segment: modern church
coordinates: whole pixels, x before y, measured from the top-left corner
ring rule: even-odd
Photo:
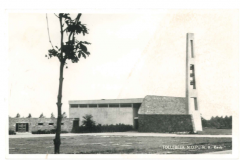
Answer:
[[[90,100],[69,100],[69,118],[63,119],[62,128],[69,132],[70,132],[74,125],[81,125],[82,117],[88,114],[92,115],[95,122],[103,125],[106,124],[123,124],[132,125],[134,129],[138,130],[140,132],[192,132],[202,131],[201,117],[199,111],[196,82],[194,43],[194,33],[188,33],[187,36],[186,65],[186,96],[184,97],[156,96],[158,95],[147,95],[143,98],[125,99],[112,99]],[[9,128],[18,132],[30,132],[34,130],[49,129],[53,129],[56,124],[56,119],[44,118],[9,118]]]
[[[197,93],[195,73],[195,69],[194,38],[194,33],[188,33],[187,36],[186,64],[186,97],[174,97],[164,96],[148,95],[143,98],[127,99],[112,99],[90,100],[73,100],[69,101],[69,114],[70,118],[77,118],[81,121],[82,117],[87,114],[91,114],[93,118],[96,123],[105,124],[119,124],[119,123],[131,125],[140,132],[179,132],[192,131],[196,132],[198,131],[202,131],[201,117],[197,100]]]

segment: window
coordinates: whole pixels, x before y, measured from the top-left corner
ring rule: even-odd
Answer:
[[[99,108],[107,108],[108,106],[108,104],[99,104]]]
[[[195,89],[196,89],[195,75],[194,65],[192,63],[190,66],[190,72],[191,70],[190,77],[191,77],[190,81],[190,85],[192,85],[194,90]]]
[[[191,58],[194,58],[194,54],[193,45],[193,40],[190,40],[191,50]]]
[[[38,125],[43,125],[43,123],[38,123]]]
[[[119,106],[124,107],[132,107],[132,104],[122,104]]]
[[[109,107],[114,108],[118,108],[119,106],[119,104],[109,104]]]
[[[190,66],[190,70],[192,70],[193,72],[194,68],[194,65],[191,64]]]
[[[54,125],[54,123],[49,123],[49,125]]]
[[[190,107],[194,107],[194,108],[197,112],[198,108],[197,103],[197,98],[190,98]]]
[[[80,104],[80,108],[87,108],[87,104]]]
[[[97,104],[91,104],[90,103],[89,108],[97,108]]]
[[[77,104],[73,104],[72,103],[71,108],[78,108],[78,105]]]
[[[195,109],[197,112],[198,108],[197,103],[197,98],[194,98],[194,103]]]
[[[61,125],[64,125],[64,123],[61,123]]]

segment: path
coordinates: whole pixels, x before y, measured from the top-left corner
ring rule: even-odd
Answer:
[[[109,132],[105,133],[69,133],[61,134],[61,137],[72,136],[107,136],[105,137],[112,136],[136,136],[153,137],[196,137],[221,138],[232,138],[232,135],[207,135],[189,134],[177,134],[159,133],[148,133],[130,132]],[[56,135],[54,134],[35,134],[27,133],[25,134],[9,135],[9,138],[30,138],[47,137],[53,137]]]
[[[224,150],[224,151],[211,152],[205,153],[201,153],[204,154],[232,154],[232,150]]]

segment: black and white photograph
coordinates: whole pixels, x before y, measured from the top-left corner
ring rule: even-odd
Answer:
[[[7,13],[7,27],[8,85],[7,100],[8,115],[7,132],[8,144],[7,151],[9,156],[20,155],[25,156],[29,154],[50,156],[54,154],[69,155],[156,155],[229,155],[233,155],[233,139],[238,137],[238,127],[239,105],[239,9],[157,9],[144,12],[93,12],[89,11],[57,12],[53,11],[39,12],[18,12],[12,11]]]

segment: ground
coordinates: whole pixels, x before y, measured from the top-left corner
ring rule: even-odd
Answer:
[[[230,137],[191,137],[168,137],[160,136],[162,137],[146,136],[135,136],[113,135],[104,135],[97,134],[93,135],[62,136],[61,153],[64,154],[129,154],[193,154],[218,151],[231,150],[232,148],[232,138]],[[36,138],[9,138],[9,154],[52,154],[54,149],[53,142],[53,137],[40,137]],[[219,133],[227,135],[231,134],[231,130],[220,130],[208,129],[200,134],[206,134],[208,133],[215,134]]]
[[[198,135],[232,135],[232,129],[219,129],[207,128],[203,128],[203,131],[199,132],[198,131]]]

